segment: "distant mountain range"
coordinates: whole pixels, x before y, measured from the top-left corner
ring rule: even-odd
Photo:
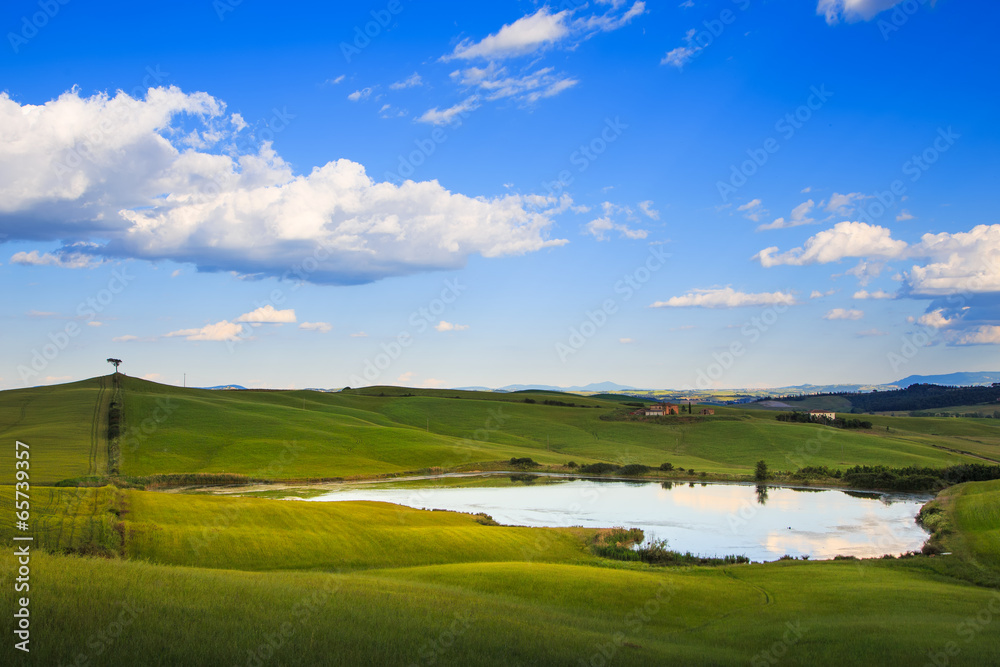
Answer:
[[[947,374],[922,376],[924,375],[910,375],[894,384],[904,388],[913,384],[934,384],[946,386],[958,386],[989,385],[996,382],[1000,382],[1000,372],[958,372]]]
[[[947,386],[961,386],[988,385],[1000,381],[1000,372],[957,372],[948,374],[934,375],[912,375],[892,383],[882,384],[840,384],[822,385],[806,384],[761,390],[755,389],[747,392],[754,394],[768,393],[774,395],[831,393],[853,393],[890,390],[907,387],[914,384],[933,384]],[[498,388],[479,386],[454,387],[455,390],[510,392],[533,390],[538,391],[573,392],[610,392],[619,391],[630,392],[650,391],[649,389],[641,390],[631,386],[605,381],[581,386],[561,386],[537,384],[513,384]],[[246,390],[243,386],[232,384],[202,388],[213,390]],[[312,391],[335,392],[341,389],[308,388]],[[735,391],[743,391],[739,388],[730,388]]]

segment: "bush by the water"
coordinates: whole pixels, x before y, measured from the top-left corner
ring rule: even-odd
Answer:
[[[974,463],[958,465],[940,469],[913,466],[902,468],[895,468],[879,465],[874,466],[860,465],[848,469],[842,473],[838,470],[832,471],[825,466],[815,466],[800,468],[793,476],[823,476],[841,479],[853,487],[913,492],[937,490],[960,483],[986,481],[1000,479],[1000,465],[992,466]]]
[[[668,566],[673,565],[724,565],[750,563],[749,557],[739,555],[729,555],[721,558],[703,557],[694,555],[689,552],[683,553],[669,550],[667,539],[653,539],[646,543],[639,545],[643,538],[643,533],[640,529],[617,527],[599,531],[591,546],[592,553],[605,558],[627,561],[639,561],[654,565]]]
[[[527,457],[519,458],[512,457],[509,461],[510,466],[527,467],[538,467],[540,464],[536,462],[532,459]]]
[[[618,471],[620,466],[608,463],[595,463],[586,465],[580,467],[580,472],[588,474],[605,474]]]

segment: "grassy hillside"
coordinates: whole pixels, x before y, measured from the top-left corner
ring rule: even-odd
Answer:
[[[661,464],[723,474],[747,475],[759,458],[773,470],[792,470],[801,466],[849,467],[857,464],[940,467],[985,459],[1000,460],[1000,424],[990,420],[874,417],[875,428],[869,432],[840,430],[818,425],[777,422],[772,411],[717,407],[715,417],[695,417],[687,423],[623,420],[621,402],[556,393],[537,392],[506,394],[378,387],[335,393],[300,391],[215,391],[179,388],[123,377],[124,421],[121,442],[121,473],[131,476],[177,473],[239,474],[276,480],[330,478],[409,472],[430,468],[473,469],[520,456],[553,465],[595,462]],[[107,377],[67,385],[0,392],[0,405],[11,419],[3,425],[2,436],[31,443],[34,481],[39,484],[103,473],[107,470],[106,416],[111,384]],[[3,482],[12,470],[12,448],[0,450]]]
[[[38,460],[39,465],[33,468],[32,480],[36,483],[52,483],[63,479],[107,473],[107,415],[112,391],[110,375],[68,384],[14,390],[0,391],[0,438],[5,444],[0,450],[0,466],[3,482],[8,483],[14,467],[14,440],[27,442],[32,448],[32,461]]]
[[[948,665],[988,665],[995,659],[995,634],[981,627],[959,634],[961,626],[998,598],[998,593],[943,576],[930,565],[947,559],[809,562],[798,561],[716,568],[659,568],[599,560],[582,552],[583,533],[478,525],[469,516],[392,508],[372,503],[326,504],[188,496],[107,489],[61,489],[41,511],[51,530],[37,533],[64,546],[85,544],[91,532],[82,529],[90,512],[122,519],[125,528],[110,531],[124,540],[126,559],[35,553],[32,558],[32,653],[17,657],[17,664],[172,665],[257,664],[380,664],[395,665],[618,664],[663,665],[774,664],[921,664],[954,641],[961,651]],[[13,609],[14,559],[0,559],[0,606]],[[15,664],[11,641],[0,647],[3,664]],[[998,524],[995,515],[984,515],[982,529],[993,530]],[[200,539],[214,534],[193,554],[191,538]],[[72,538],[65,534],[69,523],[78,527]],[[8,615],[4,628],[9,636],[13,619]],[[396,526],[406,543],[393,540]]]

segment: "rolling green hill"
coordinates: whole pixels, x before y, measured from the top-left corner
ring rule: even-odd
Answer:
[[[976,420],[875,417],[872,431],[846,431],[813,424],[781,423],[769,411],[717,407],[715,415],[675,423],[668,420],[631,421],[618,417],[627,410],[616,401],[545,392],[494,393],[376,387],[333,393],[305,391],[216,391],[179,388],[121,376],[125,417],[120,440],[122,475],[137,477],[165,474],[239,474],[261,479],[299,480],[392,474],[431,469],[473,469],[494,466],[513,457],[527,457],[546,465],[595,462],[661,464],[722,474],[747,475],[759,458],[773,470],[792,470],[804,466],[850,467],[857,464],[938,467],[983,460],[1000,460],[1000,424]],[[107,473],[106,413],[111,381],[105,377],[66,385],[0,392],[0,406],[11,419],[0,426],[0,437],[22,439],[33,446],[34,481],[44,483]],[[11,471],[12,449],[0,449],[0,466]]]

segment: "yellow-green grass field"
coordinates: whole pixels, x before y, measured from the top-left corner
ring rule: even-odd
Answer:
[[[37,544],[31,562],[32,653],[16,656],[10,640],[0,650],[3,664],[172,665],[444,664],[448,665],[565,664],[717,665],[722,664],[923,664],[940,652],[954,665],[985,665],[995,659],[1000,592],[951,577],[940,565],[964,556],[867,561],[788,562],[720,567],[662,568],[600,560],[585,550],[589,532],[485,526],[466,515],[395,508],[377,503],[328,503],[209,497],[112,489],[37,489]],[[974,551],[996,553],[998,517],[956,502],[956,526],[974,516],[972,531],[993,542]],[[15,561],[0,558],[0,605],[13,610]],[[103,557],[60,554],[97,540],[111,549]],[[8,486],[0,510],[11,511]],[[6,613],[7,637],[12,636],[13,617]],[[9,545],[10,527],[1,534]]]

